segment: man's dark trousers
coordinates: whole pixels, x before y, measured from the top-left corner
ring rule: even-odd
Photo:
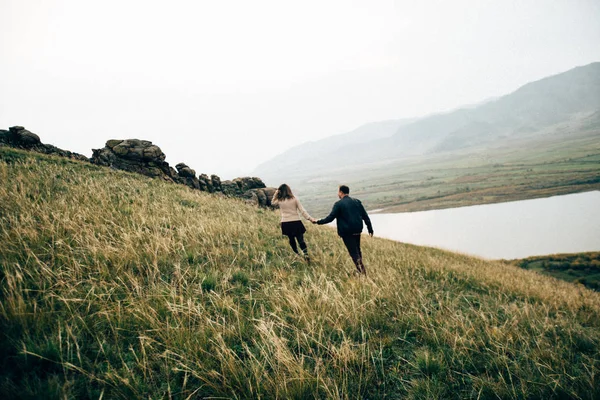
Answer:
[[[366,273],[364,265],[362,261],[362,254],[360,246],[361,234],[342,235],[341,237],[359,273]]]

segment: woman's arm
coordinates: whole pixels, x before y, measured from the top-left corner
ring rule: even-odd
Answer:
[[[296,197],[297,208],[305,219],[311,222],[315,221],[313,220],[315,219],[311,217],[301,204],[299,200]]]
[[[276,190],[273,196],[271,201],[271,205],[277,205],[279,201],[278,201],[277,197],[278,193],[278,190]]]

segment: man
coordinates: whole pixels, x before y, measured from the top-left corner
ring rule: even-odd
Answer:
[[[349,187],[345,185],[340,185],[338,192],[338,197],[340,200],[335,203],[331,212],[326,218],[312,222],[320,225],[329,223],[337,218],[337,228],[338,234],[342,239],[359,273],[366,275],[366,269],[362,259],[360,244],[361,233],[363,229],[363,219],[367,226],[369,235],[373,237],[373,230],[371,222],[367,213],[360,201],[349,196]]]

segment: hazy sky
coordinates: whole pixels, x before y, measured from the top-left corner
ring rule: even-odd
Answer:
[[[172,165],[184,161],[199,172],[216,173],[226,178],[249,173],[255,166],[294,145],[351,130],[367,122],[425,115],[511,92],[527,82],[600,60],[600,0],[338,1],[280,1],[22,0],[0,0],[0,129],[19,124],[40,135],[43,142],[91,156],[91,148],[100,148],[110,138],[138,138],[150,140],[161,147]]]

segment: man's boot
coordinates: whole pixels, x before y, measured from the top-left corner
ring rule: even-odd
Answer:
[[[354,263],[356,267],[357,274],[362,274],[362,271],[360,259],[355,259],[357,260],[353,260]]]
[[[364,274],[366,277],[366,268],[363,262],[362,258],[360,258],[358,259],[357,268],[358,268],[360,273]]]

